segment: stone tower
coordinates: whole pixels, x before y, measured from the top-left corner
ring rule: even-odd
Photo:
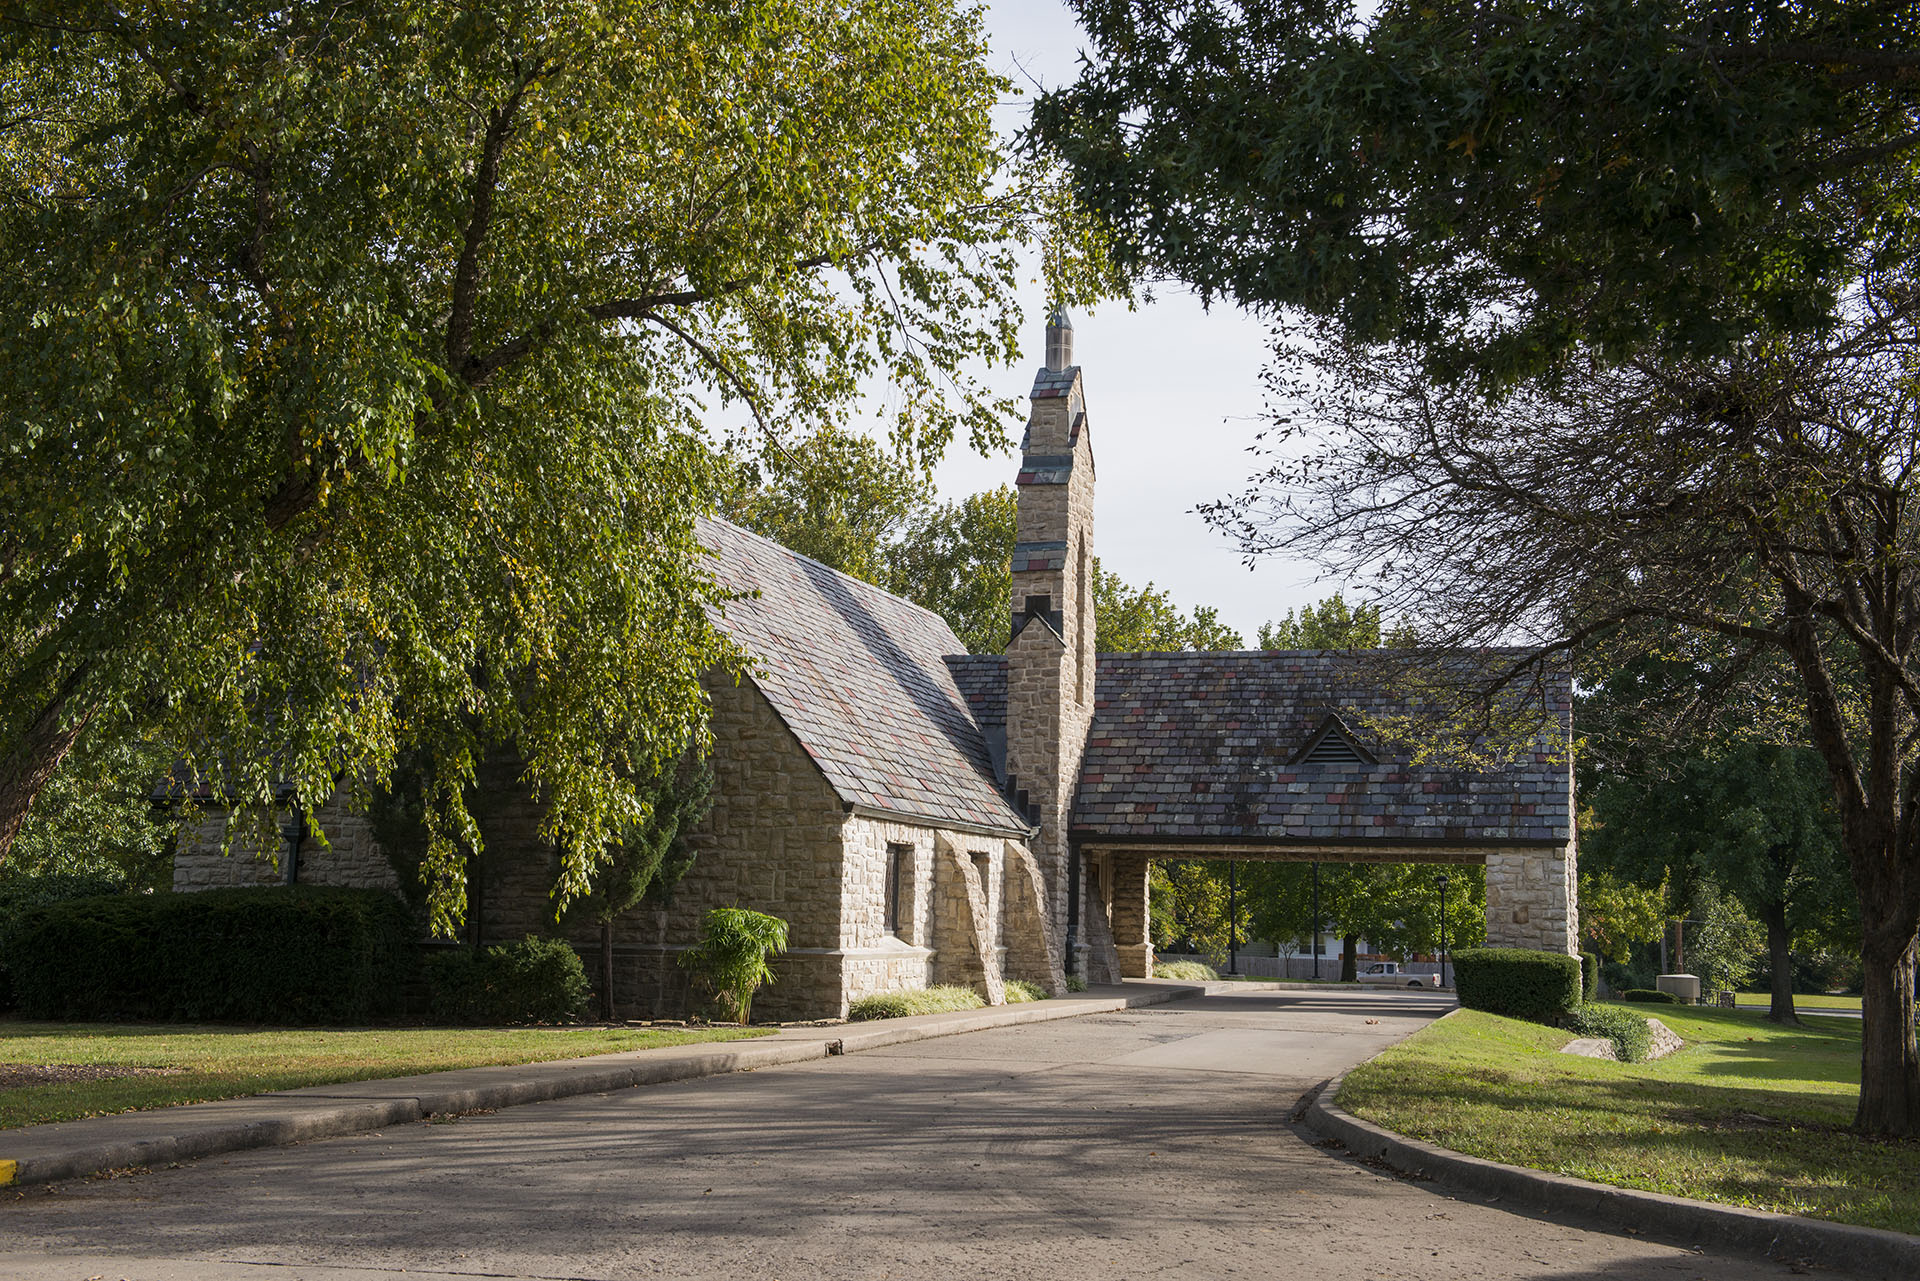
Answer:
[[[1054,312],[1046,330],[1047,366],[1036,376],[1018,476],[1017,540],[1012,562],[1011,636],[1007,650],[1007,763],[1009,788],[1040,830],[1032,850],[1045,882],[1052,918],[1048,925],[1048,947],[1077,973],[1088,975],[1086,930],[1068,925],[1069,902],[1088,903],[1090,886],[1077,884],[1068,834],[1071,807],[1092,714],[1095,672],[1095,623],[1092,599],[1092,546],[1094,467],[1080,369],[1072,363],[1073,327],[1064,313]],[[1108,978],[1099,962],[1101,949],[1095,941],[1092,979]],[[1081,956],[1066,955],[1070,940]]]

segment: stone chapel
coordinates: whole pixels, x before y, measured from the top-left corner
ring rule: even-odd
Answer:
[[[756,661],[747,679],[711,678],[714,810],[694,836],[698,857],[664,909],[643,903],[615,928],[616,998],[625,1011],[684,1012],[690,992],[677,961],[708,907],[747,906],[788,920],[791,950],[776,961],[777,982],[755,997],[755,1013],[774,1019],[837,1017],[865,994],[948,983],[972,986],[997,1005],[1007,978],[1028,979],[1057,994],[1073,973],[1096,983],[1151,974],[1147,868],[1154,857],[1485,863],[1489,944],[1571,953],[1577,949],[1569,678],[1551,681],[1536,707],[1540,729],[1531,749],[1497,767],[1435,766],[1369,737],[1366,729],[1407,701],[1359,655],[1339,651],[1097,654],[1091,595],[1095,465],[1086,391],[1067,317],[1054,315],[1021,449],[1008,642],[1004,655],[966,655],[941,617],[722,520],[703,520],[700,535],[726,585],[756,595],[730,602],[716,620]],[[554,925],[549,899],[555,855],[535,836],[539,814],[509,765],[484,771],[475,811],[490,850],[470,908],[474,938],[489,943],[561,929],[592,961],[597,927]],[[270,861],[184,848],[176,860],[176,889],[284,881],[398,887],[366,824],[338,796],[315,814],[329,842]]]

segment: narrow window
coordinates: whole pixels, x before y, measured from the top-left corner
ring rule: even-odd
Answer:
[[[1089,652],[1092,647],[1089,631],[1094,607],[1090,590],[1086,539],[1082,537],[1078,544],[1078,594],[1077,609],[1078,621],[1077,664],[1078,702],[1083,705],[1088,701]]]
[[[913,847],[902,844],[889,844],[887,848],[887,861],[885,891],[885,928],[887,933],[903,939],[907,936],[903,926],[905,917],[910,905],[904,902],[903,891],[908,883],[908,868],[913,855]]]

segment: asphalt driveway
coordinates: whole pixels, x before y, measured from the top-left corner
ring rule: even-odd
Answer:
[[[128,1177],[25,1189],[0,1207],[0,1277],[353,1281],[393,1277],[873,1279],[877,1278],[1271,1278],[1766,1278],[1793,1273],[1749,1258],[1715,1258],[1462,1199],[1379,1173],[1318,1147],[1288,1120],[1301,1092],[1396,1041],[1450,1006],[1441,995],[1251,990],[1132,1011],[961,1035],[797,1066],[563,1100],[382,1132],[238,1154]]]

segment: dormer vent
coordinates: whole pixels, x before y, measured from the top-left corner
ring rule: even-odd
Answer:
[[[1337,716],[1328,716],[1290,763],[1321,766],[1362,765],[1370,766],[1378,763],[1377,758],[1358,743],[1351,732]]]

